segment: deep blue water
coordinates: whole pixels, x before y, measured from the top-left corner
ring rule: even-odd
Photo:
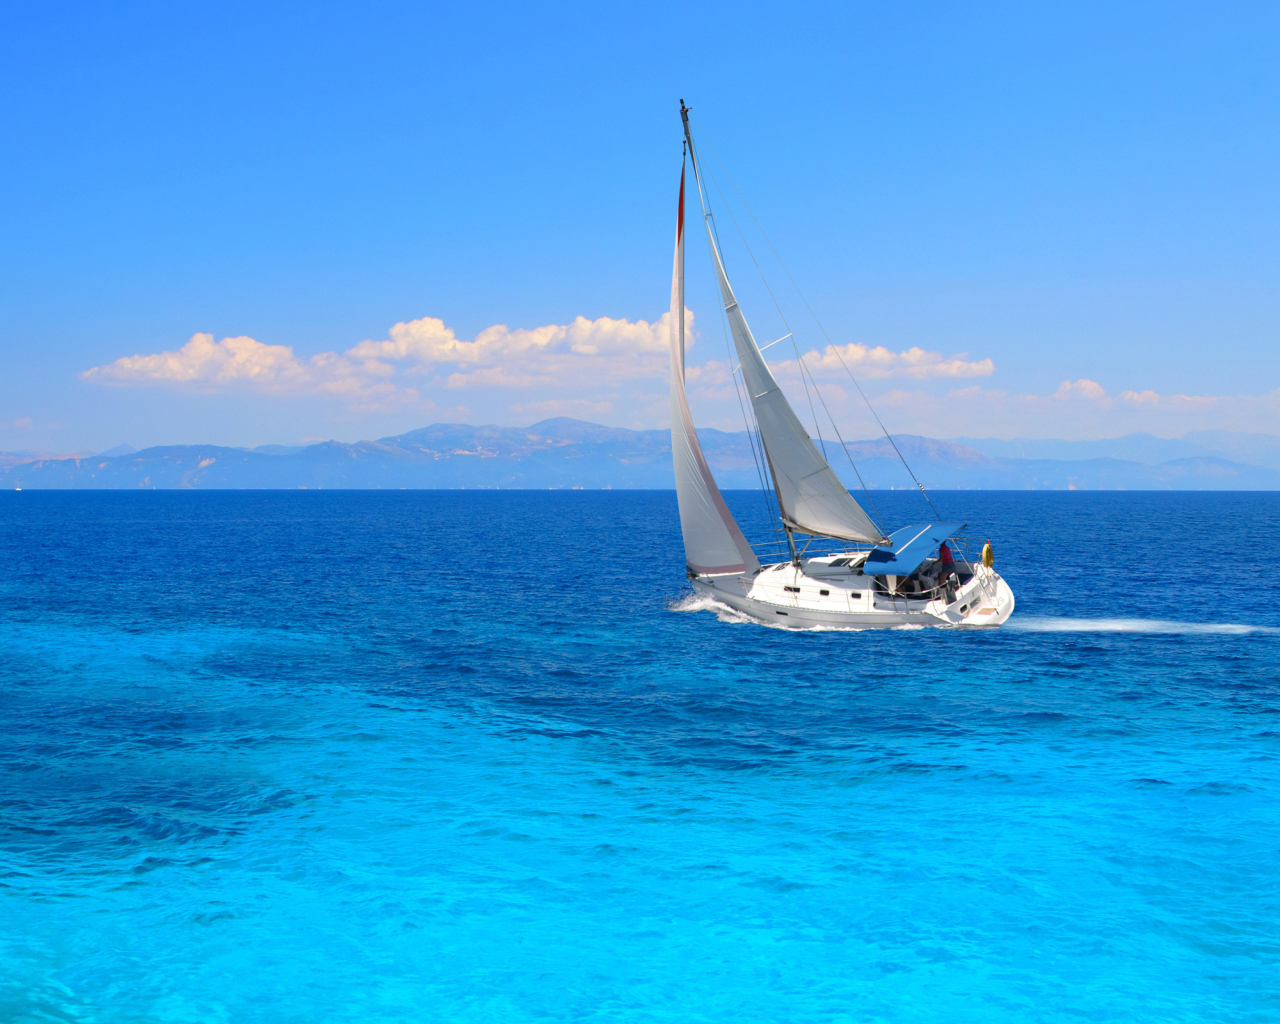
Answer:
[[[1280,571],[1276,494],[940,493],[939,510],[990,538],[1019,606],[1001,631],[784,632],[677,609],[686,592],[673,494],[632,492],[0,493],[0,1021],[410,1021],[1280,1021]],[[918,497],[887,493],[876,498],[890,524],[921,518]],[[759,512],[758,495],[731,494],[744,520]]]

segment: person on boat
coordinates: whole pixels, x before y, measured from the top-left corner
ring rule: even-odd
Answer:
[[[981,557],[983,566],[988,569],[992,568],[994,559],[993,552],[989,539],[984,544]]]
[[[944,541],[939,548],[939,558],[937,570],[937,577],[940,585],[943,589],[943,593],[948,603],[952,603],[955,599],[955,585],[957,581],[954,572],[955,566],[954,559],[947,543]]]

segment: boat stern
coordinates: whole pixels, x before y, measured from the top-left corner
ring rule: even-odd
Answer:
[[[975,567],[975,573],[970,585],[963,588],[954,601],[941,611],[940,617],[949,624],[966,627],[993,627],[1003,625],[1012,615],[1015,605],[1014,595],[1007,582],[995,571],[980,564]]]

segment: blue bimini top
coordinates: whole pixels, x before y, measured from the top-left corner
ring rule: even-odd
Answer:
[[[894,532],[889,539],[893,541],[893,548],[877,547],[872,550],[862,567],[864,575],[887,575],[909,576],[947,540],[965,528],[963,523],[939,523],[909,525]]]

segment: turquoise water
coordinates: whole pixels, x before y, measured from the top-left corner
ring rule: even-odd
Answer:
[[[1273,494],[942,493],[938,509],[990,537],[1019,609],[1002,631],[791,632],[728,621],[688,600],[672,493],[50,493],[0,494],[0,1019],[6,1021],[1280,1021],[1280,567],[1267,552],[1280,520]],[[891,522],[919,519],[918,498],[885,493],[876,500]],[[754,530],[761,499],[741,492],[728,500]]]

